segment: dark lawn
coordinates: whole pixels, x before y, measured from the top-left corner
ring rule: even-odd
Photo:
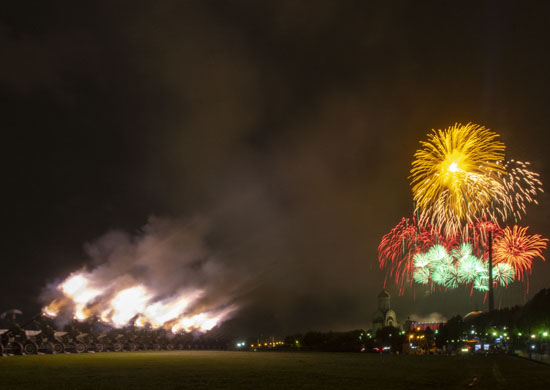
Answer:
[[[290,353],[186,351],[182,352],[152,352],[22,356],[0,358],[0,389],[205,389],[234,388],[257,389],[408,389],[539,389],[550,389],[550,366],[539,364],[518,358],[504,356],[478,357],[399,356],[389,355],[328,353]]]

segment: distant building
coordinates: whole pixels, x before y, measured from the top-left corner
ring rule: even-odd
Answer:
[[[384,289],[378,296],[378,310],[375,312],[372,323],[372,330],[374,334],[380,329],[384,327],[390,326],[394,327],[399,328],[399,324],[397,318],[396,313],[391,309],[390,304],[391,295],[388,291]]]
[[[429,329],[432,331],[436,331],[441,327],[446,324],[446,319],[442,316],[437,313],[433,313],[423,319],[415,320],[411,320],[409,316],[404,322],[403,330],[408,331],[419,331],[423,332]]]
[[[428,328],[433,331],[437,330],[446,323],[444,322],[424,322],[408,320],[405,323],[404,329],[407,331],[426,331]]]

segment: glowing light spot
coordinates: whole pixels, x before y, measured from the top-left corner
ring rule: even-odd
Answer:
[[[458,165],[456,162],[454,162],[449,165],[448,170],[449,171],[453,173],[455,173],[459,170]]]
[[[142,286],[138,286],[130,288],[121,291],[114,297],[111,303],[112,309],[112,314],[111,319],[115,326],[124,326],[135,316],[139,313],[143,312],[150,298],[146,289]]]
[[[76,303],[84,305],[92,300],[100,294],[100,290],[93,289],[88,287],[88,279],[81,274],[76,274],[73,276],[68,278],[65,282],[61,284],[59,288],[64,294],[72,299]]]
[[[153,328],[159,328],[165,323],[180,317],[190,303],[198,297],[201,293],[197,293],[190,297],[179,297],[172,301],[164,302],[157,302],[145,308],[144,313],[149,322]]]

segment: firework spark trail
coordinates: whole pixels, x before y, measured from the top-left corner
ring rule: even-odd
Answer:
[[[390,232],[383,237],[378,249],[380,265],[381,268],[389,266],[389,276],[394,277],[396,282],[401,288],[403,284],[404,277],[412,272],[412,257],[420,249],[416,241],[418,234],[415,224],[411,222],[408,218],[403,218]]]
[[[466,285],[471,283],[473,288],[477,289],[481,281],[488,279],[488,272],[486,264],[478,258],[472,254],[472,247],[467,243],[463,243],[449,251],[443,245],[435,245],[425,253],[420,253],[415,256],[418,258],[425,258],[425,261],[415,263],[423,268],[415,268],[415,274],[420,284],[428,284],[431,282],[433,287],[438,285],[450,289],[456,288],[462,284]],[[420,275],[426,276],[420,280]],[[500,282],[504,279],[499,279],[495,282]]]
[[[413,282],[423,285],[441,286],[452,290],[460,285],[471,285],[474,290],[487,291],[489,278],[486,251],[482,251],[484,257],[480,258],[474,255],[474,249],[470,242],[461,242],[460,244],[449,248],[440,244],[434,244],[426,250],[417,250],[410,265],[412,270],[406,269],[406,272],[411,272]],[[478,237],[473,241],[477,243],[483,242],[481,231],[485,229],[498,232],[494,245],[494,258],[495,264],[492,274],[495,285],[506,286],[516,279],[521,280],[527,272],[530,272],[533,259],[539,257],[543,259],[542,252],[546,247],[548,240],[543,238],[539,235],[529,235],[525,234],[527,227],[518,227],[501,229],[488,221],[478,225],[470,237]]]
[[[471,245],[474,255],[486,262],[488,256],[488,248],[491,233],[493,235],[493,239],[501,234],[502,230],[498,223],[488,220],[485,218],[481,218],[475,222],[465,225],[462,232],[460,240]]]
[[[531,235],[526,234],[528,227],[521,227],[514,225],[512,229],[506,227],[500,236],[495,242],[493,247],[494,255],[494,262],[497,264],[501,263],[510,265],[515,270],[518,280],[522,280],[526,273],[531,273],[532,263],[535,258],[540,258],[544,261],[545,259],[541,252],[547,248],[548,240],[537,234]]]
[[[506,189],[506,197],[500,201],[504,206],[501,212],[501,219],[505,220],[510,216],[514,218],[516,222],[521,220],[522,216],[526,214],[526,204],[531,203],[538,204],[536,197],[539,193],[543,193],[542,183],[539,174],[528,169],[531,163],[514,160],[510,160],[504,164],[503,168],[508,173],[505,175],[498,173]]]
[[[484,269],[484,266],[480,259],[475,256],[471,255],[467,255],[460,258],[458,262],[457,266],[459,273],[459,282],[462,284],[467,284],[473,282],[479,275],[481,270]]]
[[[498,174],[506,174],[500,162],[504,159],[505,144],[496,140],[498,134],[475,124],[461,125],[457,124],[444,130],[433,131],[428,137],[428,141],[421,141],[422,148],[415,153],[410,176],[414,201],[422,219],[429,221],[431,225],[441,229],[446,234],[456,234],[463,223],[471,223],[487,209],[491,207],[491,203],[498,193],[504,194],[506,189]]]
[[[515,275],[516,274],[514,268],[509,264],[504,263],[500,263],[495,265],[493,269],[493,280],[501,285],[505,286],[514,281]]]
[[[430,271],[429,267],[416,267],[414,272],[413,275],[414,281],[418,283],[419,284],[423,284],[425,285],[429,283],[430,279]]]
[[[412,267],[412,281],[422,285],[428,285],[434,288],[438,286],[448,289],[453,289],[463,285],[471,285],[471,294],[473,290],[486,291],[488,287],[489,276],[487,263],[477,257],[473,253],[473,249],[470,243],[463,242],[458,245],[453,247],[449,250],[444,245],[438,244],[434,244],[426,251],[419,251],[413,256]],[[515,268],[509,264],[501,263],[494,266],[493,271],[493,277],[495,285],[507,286],[509,283],[513,282],[517,273]]]
[[[406,280],[412,281],[414,270],[414,259],[416,254],[426,251],[435,244],[439,243],[446,247],[452,246],[454,242],[454,238],[447,239],[424,224],[419,224],[416,218],[404,218],[387,234],[382,239],[379,245],[378,250],[380,268],[389,268],[388,275],[394,279],[402,293]]]
[[[414,217],[412,219],[403,218],[399,224],[383,237],[379,247],[379,259],[381,268],[388,268],[388,274],[395,279],[402,293],[404,286],[409,279],[411,283],[439,285],[453,288],[460,284],[472,283],[480,274],[479,265],[485,264],[476,255],[482,259],[486,258],[486,245],[489,231],[500,231],[498,225],[484,220],[472,225],[468,237],[469,241],[465,241],[459,236],[446,237],[437,232],[437,230],[418,223]],[[476,248],[475,245],[481,245],[482,249]],[[465,263],[469,261],[469,267]]]

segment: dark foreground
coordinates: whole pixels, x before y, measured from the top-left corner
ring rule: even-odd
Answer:
[[[321,353],[289,353],[184,351],[180,352],[150,352],[25,356],[16,356],[0,359],[0,389],[188,389],[360,389],[510,389],[550,389],[550,366],[508,356],[472,357],[404,356],[365,354]]]

